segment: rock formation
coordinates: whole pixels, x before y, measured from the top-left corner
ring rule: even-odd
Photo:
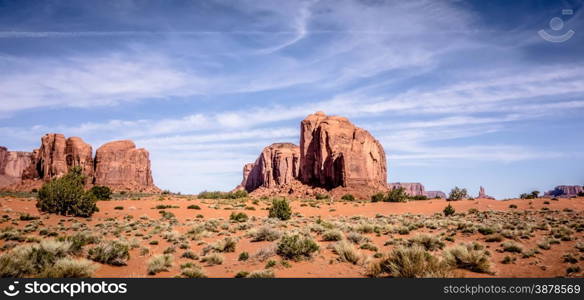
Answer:
[[[128,139],[121,141],[116,141],[108,143],[100,147],[96,152],[95,161],[94,184],[107,186],[115,190],[126,190],[146,192],[155,191],[159,190],[154,185],[152,177],[148,150],[142,149],[137,149],[134,143]]]
[[[6,188],[12,190],[29,190],[33,188],[38,188],[45,182],[64,175],[73,167],[81,167],[86,178],[87,185],[105,185],[116,191],[160,192],[160,190],[154,185],[151,172],[149,154],[145,149],[137,149],[132,141],[119,141],[106,144],[99,149],[94,160],[92,146],[84,142],[81,138],[75,137],[66,138],[61,134],[47,134],[41,138],[41,145],[39,149],[35,149],[32,153],[24,152],[11,152],[0,146],[0,188]]]
[[[380,143],[368,132],[352,124],[347,118],[336,116],[327,116],[322,112],[310,115],[301,122],[300,151],[300,181],[304,184],[332,189],[336,187],[362,187],[385,188],[387,184],[387,171],[385,153]]]
[[[410,196],[425,196],[430,199],[439,198],[445,199],[446,195],[443,191],[426,191],[424,186],[420,183],[407,183],[397,182],[395,183],[389,183],[388,185],[390,189],[399,188],[404,188],[405,192]]]
[[[427,198],[429,199],[433,199],[437,198],[446,199],[447,197],[447,196],[444,192],[440,191],[426,191],[425,193]]]
[[[494,199],[494,197],[492,197],[486,194],[484,187],[480,186],[479,194],[478,194],[477,198],[480,199]]]
[[[395,183],[389,183],[388,185],[390,190],[391,189],[403,188],[407,195],[412,196],[424,196],[426,195],[425,188],[421,183],[404,183],[399,182]]]
[[[553,190],[546,192],[544,196],[553,197],[569,197],[576,196],[581,193],[584,193],[584,188],[583,186],[575,185],[559,185],[561,186],[556,186]]]
[[[243,173],[244,177],[241,187],[250,192],[260,187],[271,188],[292,183],[298,177],[300,152],[298,146],[290,143],[276,143],[264,148],[264,149],[254,164],[245,164]]]
[[[336,197],[345,193],[351,193],[364,199],[375,192],[387,190],[387,174],[385,153],[380,143],[366,131],[355,126],[346,118],[334,116],[328,116],[320,111],[309,116],[301,122],[300,147],[290,143],[278,143],[265,147],[255,163],[245,165],[243,169],[243,182],[235,189],[244,189],[257,195],[283,195],[309,196],[325,192]]]
[[[31,164],[32,160],[32,153],[26,152],[8,151],[8,149],[4,147],[0,147],[0,187],[4,187],[13,184],[17,183],[21,180],[24,170]]]

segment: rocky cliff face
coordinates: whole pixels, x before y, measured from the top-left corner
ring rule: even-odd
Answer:
[[[108,143],[100,147],[96,152],[95,161],[94,184],[108,186],[115,190],[126,190],[147,192],[148,191],[156,191],[159,189],[155,187],[153,182],[148,151],[144,149],[137,149],[134,142],[127,140],[117,141]]]
[[[28,190],[41,187],[42,183],[64,175],[73,167],[81,167],[85,176],[87,185],[105,185],[116,191],[160,192],[153,182],[148,151],[144,149],[137,149],[132,141],[118,141],[105,144],[98,150],[94,161],[92,146],[84,142],[81,138],[75,137],[66,138],[61,134],[47,134],[41,138],[41,145],[39,149],[35,149],[32,153],[22,152],[8,152],[5,147],[0,147],[0,187],[7,187],[14,190]]]
[[[271,188],[292,183],[298,177],[299,167],[299,155],[300,157],[299,147],[290,143],[275,143],[263,149],[261,154],[253,164],[246,164],[244,167],[244,179],[241,185],[246,190],[250,192],[260,187]]]
[[[300,153],[300,181],[305,184],[331,189],[337,187],[386,187],[387,175],[385,153],[380,143],[368,132],[355,126],[347,118],[336,116],[328,116],[321,112],[318,112],[309,116],[301,122]]]
[[[21,180],[24,170],[31,164],[32,160],[32,153],[26,152],[8,151],[8,149],[4,147],[0,147],[0,187],[4,187],[18,182]]]
[[[558,197],[569,197],[576,196],[580,193],[584,193],[584,188],[583,186],[575,185],[559,185],[561,186],[557,186],[552,190],[545,193],[545,196]]]
[[[321,112],[307,116],[301,123],[300,147],[290,143],[276,143],[265,148],[254,163],[245,165],[243,171],[243,182],[235,189],[244,189],[250,192],[254,191],[258,195],[284,195],[309,196],[329,191],[334,196],[350,193],[365,199],[367,195],[380,191],[387,190],[386,180],[387,176],[385,152],[379,142],[372,137],[368,132],[355,126],[346,118],[326,115]]]
[[[440,198],[442,199],[446,199],[447,197],[445,193],[441,191],[426,191],[426,197],[430,199]]]

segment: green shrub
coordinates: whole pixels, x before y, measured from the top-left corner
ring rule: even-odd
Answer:
[[[117,210],[122,210],[125,208],[122,206],[115,206],[114,209]]]
[[[463,188],[463,189],[456,187],[452,189],[448,197],[448,200],[451,201],[456,201],[468,198],[468,194],[467,190]]]
[[[201,209],[200,206],[196,205],[190,205],[186,208],[188,209],[192,209],[199,210]]]
[[[117,266],[126,265],[130,257],[129,250],[129,244],[120,242],[112,240],[101,242],[101,243],[92,248],[88,252],[88,258],[94,261],[98,262]]]
[[[346,194],[342,196],[341,199],[345,201],[354,201],[355,199],[355,197],[351,194]]]
[[[406,193],[404,188],[400,187],[399,188],[395,188],[388,192],[387,196],[385,197],[383,201],[388,202],[407,202],[408,198],[408,196]]]
[[[198,260],[199,258],[199,256],[195,253],[193,251],[187,250],[180,256],[183,258],[185,258],[193,260]]]
[[[44,185],[38,192],[38,200],[36,206],[40,211],[59,214],[67,216],[71,216],[88,217],[98,210],[95,196],[90,192],[84,191],[84,177],[81,168],[76,167],[71,169],[69,173],[60,178],[54,179]]]
[[[168,271],[170,267],[172,267],[173,258],[172,255],[166,254],[158,254],[153,257],[148,261],[148,265],[147,270],[149,275],[154,275],[160,272],[164,271]]]
[[[288,259],[296,260],[300,260],[311,257],[312,253],[316,252],[320,248],[317,243],[313,241],[310,237],[303,236],[299,234],[293,234],[289,235],[283,236],[277,246],[276,253],[281,256]]]
[[[245,252],[241,252],[238,259],[240,261],[247,261],[249,258],[249,253],[244,251]]]
[[[524,193],[520,195],[520,198],[523,199],[535,199],[539,197],[539,191],[533,191],[530,193]]]
[[[93,186],[90,190],[91,193],[95,196],[97,200],[111,200],[112,192],[110,188],[106,186]]]
[[[39,216],[35,216],[31,215],[28,213],[23,213],[25,214],[21,214],[19,218],[22,221],[27,221],[36,220],[40,218]]]
[[[232,212],[230,216],[230,220],[237,222],[245,222],[249,219],[248,218],[247,214],[246,214],[242,212],[237,213],[233,212]]]
[[[450,216],[454,214],[455,214],[455,209],[450,205],[452,204],[447,204],[449,205],[445,207],[443,211],[444,215],[446,216]]]
[[[291,216],[292,213],[291,208],[286,199],[281,198],[279,199],[277,198],[272,200],[272,205],[269,210],[269,218],[277,218],[281,220],[289,220]]]
[[[379,192],[380,193],[377,193],[371,196],[371,202],[377,202],[384,201],[385,195],[383,193]]]

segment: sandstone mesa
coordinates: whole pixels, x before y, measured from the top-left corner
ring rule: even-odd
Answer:
[[[110,187],[113,191],[154,192],[161,191],[154,185],[148,151],[144,149],[137,149],[133,141],[118,141],[107,143],[98,149],[94,159],[92,146],[86,143],[79,137],[66,138],[61,134],[52,133],[44,135],[41,139],[41,147],[30,152],[21,152],[9,151],[4,147],[0,147],[0,188],[18,191],[28,191],[34,188],[39,188],[44,183],[54,178],[58,178],[64,175],[73,167],[81,167],[85,176],[88,187],[95,185],[102,185]]]

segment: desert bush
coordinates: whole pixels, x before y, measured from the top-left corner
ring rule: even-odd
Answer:
[[[186,208],[188,209],[192,209],[199,210],[201,209],[199,205],[196,205],[192,204],[194,205],[190,205]]]
[[[95,244],[100,241],[100,237],[89,232],[79,232],[75,234],[70,236],[63,236],[56,239],[62,241],[71,242],[70,250],[75,253],[79,253],[83,247],[89,244]]]
[[[281,256],[285,258],[296,260],[301,260],[306,258],[310,258],[313,253],[319,250],[319,245],[309,237],[298,234],[289,235],[283,236],[277,246],[276,253]]]
[[[207,278],[207,277],[202,268],[198,265],[191,263],[186,263],[180,266],[181,270],[181,275],[186,278]]]
[[[446,216],[450,216],[454,214],[455,214],[455,209],[450,205],[452,204],[447,204],[449,205],[445,207],[443,211],[444,215]]]
[[[70,170],[68,174],[60,178],[54,179],[49,182],[44,184],[38,193],[36,206],[40,211],[70,216],[88,217],[98,210],[95,196],[90,192],[84,191],[84,177],[81,168],[75,167]]]
[[[274,241],[280,238],[281,234],[279,231],[268,226],[263,226],[255,230],[251,230],[249,234],[252,238],[253,243],[254,242],[265,241]]]
[[[454,187],[449,194],[448,199],[446,200],[452,201],[456,201],[468,198],[468,193],[466,189],[464,187],[463,189],[456,187]]]
[[[407,202],[408,198],[408,196],[406,193],[404,188],[400,187],[399,188],[395,188],[388,192],[386,196],[383,200],[383,201],[388,202]]]
[[[108,240],[100,243],[88,251],[88,258],[94,261],[98,262],[117,266],[126,265],[127,261],[130,257],[129,250],[129,244],[121,242],[112,240]]]
[[[20,245],[7,252],[0,255],[0,277],[42,277],[42,274],[55,264],[57,260],[67,257],[71,253],[70,248],[72,243],[66,242],[62,242],[54,240],[42,240],[39,244],[29,245]]]
[[[485,242],[500,242],[502,241],[504,237],[500,234],[494,234],[490,235],[485,238]]]
[[[271,269],[267,269],[265,270],[259,270],[250,272],[246,277],[247,278],[275,278],[275,274],[273,270]]]
[[[215,253],[208,255],[201,258],[201,262],[202,262],[206,263],[211,266],[214,265],[219,265],[223,263],[224,259],[222,255]]]
[[[147,270],[149,275],[154,275],[160,272],[167,271],[171,268],[173,263],[173,259],[172,255],[166,254],[159,254],[154,256],[148,261],[148,263]]]
[[[488,273],[490,268],[489,256],[488,252],[484,250],[482,245],[475,243],[469,244],[461,244],[455,247],[447,248],[444,252],[445,262],[452,266],[452,267],[466,269],[474,272],[483,273]]]
[[[417,278],[432,277],[452,277],[451,268],[447,263],[440,260],[421,247],[416,246],[414,247],[399,247],[395,249],[376,263],[372,263],[369,267],[369,274],[372,276],[378,276],[379,274],[386,273],[393,277]]]
[[[379,202],[384,200],[385,196],[383,193],[379,192],[380,193],[377,193],[371,196],[371,202]]]
[[[408,240],[409,246],[420,246],[424,248],[425,250],[432,251],[436,250],[441,249],[445,246],[444,242],[441,241],[439,237],[434,236],[427,234],[420,234],[413,237]]]
[[[246,222],[249,218],[246,213],[240,212],[238,213],[232,212],[230,216],[230,220],[237,222]]]
[[[27,221],[36,220],[40,218],[39,216],[35,216],[31,215],[28,213],[24,213],[20,215],[19,219],[22,221]]]
[[[341,231],[337,229],[326,230],[322,235],[322,239],[325,241],[338,241],[342,240],[343,236]]]
[[[520,198],[523,199],[535,199],[539,197],[539,191],[533,191],[530,193],[524,193],[520,195]]]
[[[352,244],[346,241],[341,241],[333,244],[333,252],[336,253],[341,261],[348,262],[354,264],[358,264],[363,258],[362,254],[357,250],[355,248]]]
[[[223,239],[218,241],[204,249],[205,254],[209,252],[209,251],[222,252],[220,253],[227,252],[235,252],[237,241],[231,237],[227,237]]]
[[[355,197],[351,194],[346,194],[342,196],[341,199],[347,201],[354,201],[355,199]]]
[[[291,208],[289,204],[286,200],[286,199],[281,198],[277,198],[272,200],[272,205],[269,210],[269,218],[277,218],[281,220],[289,220],[291,216],[292,213]]]
[[[360,244],[360,243],[368,240],[367,237],[364,236],[356,232],[352,232],[352,231],[348,233],[347,232],[346,239],[356,244]]]
[[[199,258],[199,256],[195,253],[193,251],[187,250],[180,256],[183,258],[185,258],[193,260],[198,260]]]
[[[522,246],[513,241],[506,241],[501,244],[503,252],[521,253],[523,251]]]
[[[91,261],[84,259],[73,259],[66,257],[57,260],[54,264],[49,266],[43,270],[40,277],[47,278],[87,278],[91,277],[94,272],[97,268]]]
[[[91,193],[95,196],[97,200],[111,200],[112,192],[110,188],[106,186],[93,186],[90,190]]]
[[[318,200],[326,200],[330,199],[330,196],[327,194],[318,193],[315,195],[315,199]]]
[[[579,242],[575,244],[575,248],[580,252],[584,252],[584,242]]]
[[[238,259],[240,261],[247,261],[249,258],[249,253],[244,251],[245,252],[241,252]]]
[[[237,190],[239,191],[224,193],[226,192],[215,191],[211,192],[207,191],[200,192],[197,197],[200,199],[235,199],[244,198],[248,196],[248,195],[247,191],[243,190]]]

